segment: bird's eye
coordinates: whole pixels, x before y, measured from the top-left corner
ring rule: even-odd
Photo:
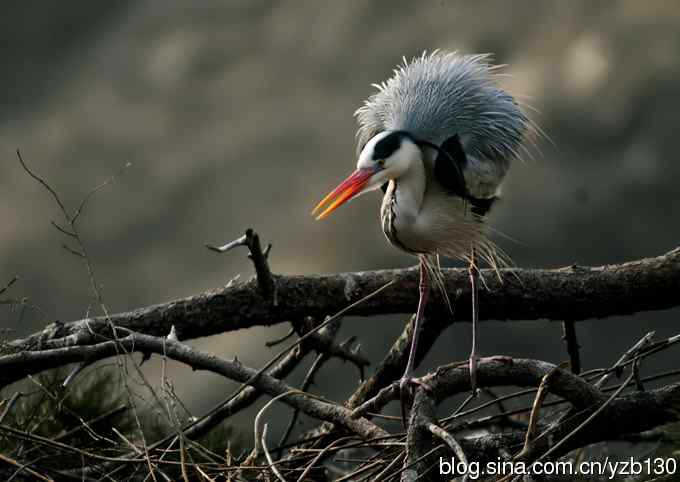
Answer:
[[[379,159],[377,162],[377,163],[380,167],[384,167],[385,163],[385,159]]]

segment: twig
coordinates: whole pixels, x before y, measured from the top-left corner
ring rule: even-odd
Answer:
[[[4,294],[19,278],[18,276],[14,276],[4,287],[0,289],[0,295]]]
[[[301,390],[291,389],[274,397],[270,400],[259,410],[254,419],[254,424],[253,428],[254,434],[254,447],[252,452],[243,465],[248,465],[256,460],[259,454],[261,448],[260,421],[266,410],[277,401],[292,394],[303,394]]]
[[[61,226],[59,224],[52,220],[50,222],[55,229],[56,229],[63,234],[73,238],[77,238],[78,236],[76,233],[72,232]]]
[[[132,162],[128,162],[119,169],[120,170],[92,189],[84,196],[75,212],[70,220],[71,224],[75,224],[79,218],[91,197],[99,191],[113,182],[124,171],[131,166],[132,166]]]
[[[11,410],[18,399],[19,397],[23,395],[21,392],[15,392],[11,397],[4,408],[1,414],[0,415],[0,425],[4,420],[5,418]]]
[[[266,442],[266,436],[267,432],[268,424],[265,423],[263,428],[262,435],[260,441],[263,450],[266,458],[268,462],[270,470],[272,471],[281,482],[287,482],[276,466],[268,449]]]
[[[441,427],[433,423],[429,423],[427,427],[429,431],[447,445],[463,464],[464,466],[468,467],[468,460],[461,446],[451,434]],[[465,482],[469,479],[469,474],[465,473],[461,482]]]
[[[85,362],[81,362],[75,367],[73,369],[67,376],[62,383],[62,387],[67,387],[70,383],[88,364]]]
[[[641,379],[640,372],[640,359],[636,359],[632,366],[633,375],[635,380],[636,388],[639,391],[645,391],[645,389]]]
[[[195,438],[205,433],[233,412],[247,405],[261,394],[247,386],[277,362],[281,358],[289,353],[295,353],[295,349],[301,348],[298,352],[300,359],[306,354],[306,348],[302,349],[304,342],[325,328],[334,324],[344,315],[346,311],[354,308],[359,304],[369,300],[392,284],[388,283],[374,292],[342,310],[305,334],[292,345],[274,357],[249,379],[244,382],[232,395],[222,402],[207,414],[184,428],[186,436]],[[173,436],[169,436],[155,443],[148,448],[152,449],[161,446],[176,438]],[[286,369],[291,369],[297,361],[292,364],[288,364]]]
[[[539,416],[539,412],[544,400],[548,393],[550,380],[557,371],[558,367],[556,366],[543,376],[539,386],[533,403],[525,438],[524,445],[518,456],[519,457],[523,456],[524,453],[528,452],[530,444],[535,435]],[[573,364],[572,366],[572,372],[573,370]]]
[[[55,190],[42,178],[29,169],[24,161],[19,150],[17,148],[17,156],[24,170],[34,179],[38,182],[51,194],[61,211],[70,228],[70,233],[66,233],[76,241],[77,249],[71,248],[65,244],[61,245],[67,250],[83,259],[92,292],[104,315],[102,319],[103,325],[109,330],[112,337],[117,343],[117,334],[108,309],[105,304],[102,292],[96,278],[94,266],[87,254],[85,244],[78,231],[77,222],[87,203],[92,196],[115,179],[116,174],[97,186],[84,196],[74,215],[70,213]],[[139,435],[142,441],[151,476],[155,480],[154,470],[149,460],[145,435],[140,422],[132,390],[124,373],[120,373],[122,380],[130,404]],[[155,395],[153,388],[149,384],[139,366],[131,357],[130,361],[138,374],[151,393]],[[115,345],[116,355],[130,355],[116,343]],[[92,333],[92,328],[88,319],[84,323],[85,329]],[[127,163],[120,172],[132,164]]]
[[[399,469],[383,479],[384,482],[388,482],[408,470],[420,463],[437,452],[446,448],[446,444],[440,444],[425,453],[417,459],[405,464]]]
[[[621,366],[645,346],[650,343],[656,332],[652,331],[643,336],[640,340],[624,353],[604,376],[593,385],[597,388],[601,387],[612,377],[615,370]]]
[[[66,251],[76,256],[81,258],[85,258],[87,256],[83,252],[77,249],[71,247],[64,243],[62,243],[61,247]]]
[[[242,391],[237,397],[233,397],[221,402],[205,414],[194,421],[184,426],[182,430],[187,438],[194,439],[201,437],[227,418],[255,402],[263,393],[249,386]],[[288,375],[306,355],[308,351],[300,347],[299,349],[291,351],[266,373],[270,376],[280,379]],[[172,441],[175,435],[171,435],[151,445],[150,449],[165,445]]]
[[[332,442],[322,449],[307,465],[304,470],[300,475],[297,480],[297,482],[303,482],[305,478],[314,467],[333,449],[339,444],[344,442],[353,437],[342,437]]]
[[[221,246],[218,246],[210,244],[205,244],[206,248],[219,253],[224,253],[236,247],[241,246],[247,246],[247,241],[246,234],[236,239]]]
[[[112,431],[124,442],[139,456],[142,452],[143,451],[136,446],[126,437],[118,430],[114,427],[112,427]]]
[[[29,175],[31,177],[39,183],[50,193],[61,210],[66,216],[67,221],[70,222],[72,217],[68,216],[68,211],[55,190],[42,178],[36,174],[28,167],[24,161],[19,149],[17,149],[16,152],[18,158],[23,168]]]
[[[296,333],[295,328],[291,327],[286,334],[285,334],[279,338],[265,342],[265,346],[269,348],[273,347],[282,343],[287,340],[291,337]]]
[[[239,246],[246,246],[249,250],[249,257],[253,262],[255,268],[258,285],[262,294],[266,298],[272,298],[274,307],[278,305],[275,282],[268,263],[268,255],[271,249],[271,244],[267,246],[266,252],[262,250],[258,234],[254,232],[252,228],[248,228],[243,236],[222,246],[215,246],[210,244],[206,244],[206,248],[219,253],[223,253]]]
[[[317,356],[306,374],[304,379],[300,388],[301,391],[306,392],[313,382],[314,375],[329,358],[326,354],[322,353]],[[299,410],[295,409],[287,426],[279,442],[279,447],[283,446],[287,441],[294,428],[299,416]]]
[[[575,323],[573,320],[564,320],[562,323],[563,333],[563,337],[562,337],[566,344],[568,354],[570,358],[571,370],[574,374],[579,374],[581,370],[581,365],[579,349],[580,347],[578,343],[576,334]]]
[[[394,457],[392,461],[379,473],[371,480],[378,482],[385,480],[385,475],[396,466],[401,463],[405,455],[405,452],[401,451],[398,456]]]
[[[21,464],[15,460],[11,458],[0,453],[0,460],[5,462],[18,468],[19,471],[24,470],[33,476],[37,478],[46,482],[55,482],[52,478],[41,474],[32,469],[25,464]]]
[[[619,394],[623,391],[633,378],[633,373],[631,373],[624,383],[603,403],[587,418],[546,452],[538,458],[539,461],[544,459],[554,453],[575,435],[587,425],[603,411],[613,400],[617,398]]]

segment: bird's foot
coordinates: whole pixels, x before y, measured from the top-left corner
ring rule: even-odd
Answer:
[[[401,408],[402,421],[404,428],[407,428],[407,410],[409,403],[413,397],[415,387],[419,387],[431,393],[431,387],[420,379],[405,374],[399,381],[399,388]]]

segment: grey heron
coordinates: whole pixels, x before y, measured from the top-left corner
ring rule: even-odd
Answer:
[[[355,112],[358,122],[358,156],[357,169],[317,205],[312,213],[322,220],[341,205],[363,193],[381,188],[384,193],[380,217],[385,236],[392,245],[419,258],[420,273],[419,302],[413,323],[412,338],[406,369],[400,383],[402,398],[408,384],[416,382],[413,376],[418,337],[432,283],[443,289],[439,268],[439,255],[454,258],[468,262],[472,296],[472,348],[469,361],[471,390],[477,392],[476,367],[477,362],[478,274],[477,261],[482,260],[494,268],[503,262],[503,256],[489,238],[484,216],[499,197],[500,188],[512,160],[518,157],[532,123],[514,98],[499,86],[497,70],[489,55],[462,55],[452,52],[436,51],[404,62],[387,81],[375,86],[378,90]]]

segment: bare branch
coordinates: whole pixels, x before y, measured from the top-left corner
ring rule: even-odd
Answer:
[[[262,250],[258,234],[254,232],[253,228],[248,228],[243,236],[222,246],[218,247],[210,244],[206,244],[206,248],[219,253],[223,253],[239,246],[246,246],[249,250],[249,257],[253,262],[255,268],[258,285],[262,293],[265,298],[273,298],[272,302],[275,307],[278,303],[276,292],[276,285],[268,264],[268,256],[271,249],[271,244],[268,245],[265,251]]]
[[[59,224],[52,220],[53,221],[50,221],[51,225],[61,233],[73,238],[78,238],[77,234],[59,225]]]
[[[22,167],[29,176],[42,185],[51,195],[61,210],[67,222],[71,224],[71,217],[56,191],[42,178],[33,172],[27,165],[24,161],[19,149],[17,149],[16,153]]]
[[[22,464],[11,458],[0,453],[0,460],[5,462],[18,468],[18,472],[25,471],[30,474],[37,479],[42,480],[46,482],[54,482],[54,479],[39,473],[32,469],[26,464]]]
[[[561,439],[559,442],[554,445],[538,459],[541,460],[546,458],[557,451],[596,417],[602,413],[608,405],[612,403],[627,386],[633,378],[633,373],[632,373],[623,384],[601,405],[593,413],[575,428]]]
[[[15,282],[19,280],[18,276],[14,276],[3,288],[0,288],[0,295],[4,294]]]
[[[412,313],[417,303],[417,271],[413,269],[307,276],[276,276],[278,306],[273,306],[271,298],[264,297],[256,281],[240,283],[215,291],[110,316],[112,324],[154,335],[166,335],[174,323],[181,339],[186,340],[256,326],[267,326],[309,316],[320,319],[363,297],[389,281],[394,284],[379,296],[348,311],[347,315],[366,316],[395,313]],[[560,321],[568,318],[575,321],[636,313],[641,311],[665,309],[680,305],[680,247],[662,256],[615,265],[576,269],[572,267],[553,270],[501,270],[505,282],[501,285],[489,272],[487,277],[489,289],[480,291],[480,320],[531,320],[544,319]],[[456,321],[469,321],[469,286],[466,269],[443,269],[443,274],[448,292],[460,290],[461,295],[456,301],[456,319],[452,320],[444,304],[436,301],[430,303],[422,336],[426,339]],[[106,317],[99,317],[67,323],[60,332],[61,336],[67,336],[88,327],[97,333],[106,329]],[[52,330],[46,330],[10,344],[18,349],[35,346],[51,338]]]
[[[268,449],[266,442],[266,437],[268,424],[265,423],[262,431],[261,444],[265,455],[269,465],[270,470],[272,471],[281,482],[287,482],[281,473],[277,468]]]
[[[530,415],[529,422],[527,429],[523,448],[518,457],[520,457],[529,450],[529,446],[532,440],[534,439],[538,423],[539,413],[544,400],[548,393],[548,390],[551,377],[556,373],[557,367],[555,367],[548,372],[542,379],[539,386],[535,397]]]
[[[1,424],[12,409],[16,402],[23,394],[20,392],[15,392],[9,400],[5,402],[5,406],[3,410],[0,414],[0,422]]]
[[[630,360],[636,355],[646,346],[650,343],[655,334],[656,333],[652,331],[643,336],[638,342],[625,352],[617,361],[604,375],[601,379],[594,384],[598,388],[603,386],[613,375],[618,368],[623,367],[626,362]]]
[[[468,464],[468,460],[462,448],[455,438],[443,428],[433,423],[429,423],[427,426],[428,430],[436,437],[446,444],[449,448],[464,464],[466,467]],[[465,474],[462,480],[464,482],[468,479],[468,474]]]
[[[112,183],[119,175],[133,164],[130,162],[125,163],[119,170],[119,171],[110,176],[110,177],[92,189],[84,196],[75,212],[70,220],[71,224],[75,224],[79,218],[91,197],[98,192],[108,185]]]

